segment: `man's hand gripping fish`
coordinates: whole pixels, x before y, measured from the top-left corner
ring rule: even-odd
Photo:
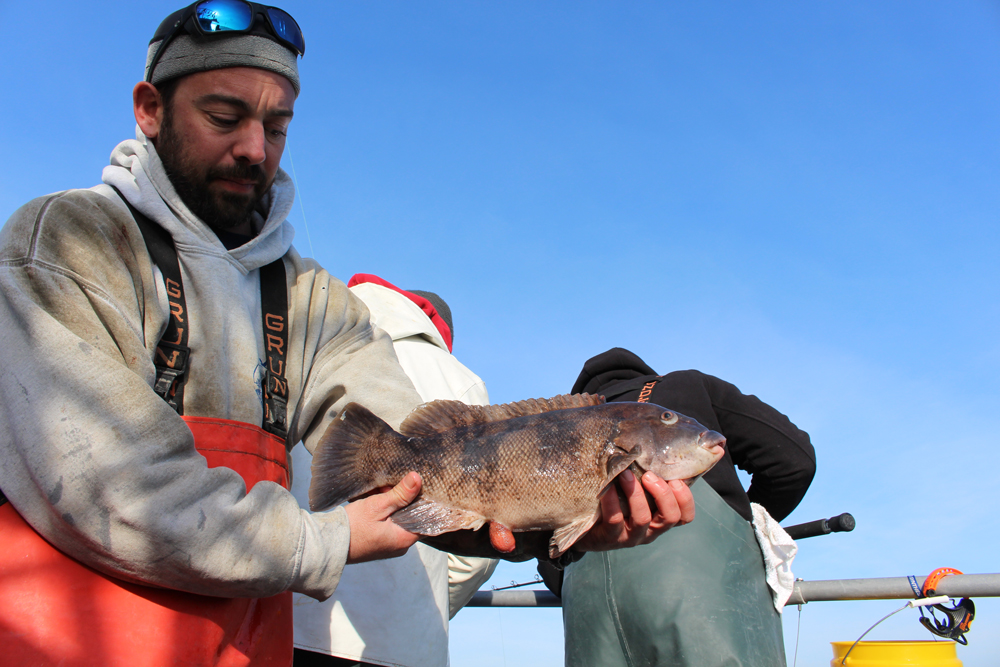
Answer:
[[[558,558],[595,524],[600,516],[600,496],[617,475],[630,466],[639,478],[648,469],[666,480],[684,480],[689,484],[709,470],[724,454],[725,437],[689,418],[651,403],[605,403],[603,397],[580,394],[491,406],[472,406],[456,401],[434,401],[420,406],[401,424],[399,434],[364,407],[351,402],[331,425],[314,453],[309,500],[313,511],[323,510],[398,481],[409,471],[418,471],[424,483],[418,500],[391,515],[392,521],[410,532],[429,537],[460,530],[476,530],[489,521],[491,532],[554,531],[548,546],[550,558]],[[427,540],[440,549],[450,550],[447,540]]]

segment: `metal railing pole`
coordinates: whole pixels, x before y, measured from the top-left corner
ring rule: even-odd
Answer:
[[[885,578],[797,581],[788,605],[811,602],[849,600],[912,599],[916,597],[906,577]],[[956,598],[967,597],[1000,597],[1000,574],[964,574],[944,577],[937,586],[936,593]],[[926,577],[918,576],[917,581],[921,588]]]
[[[915,597],[906,577],[797,581],[788,605],[822,601],[855,600],[910,599]],[[529,590],[512,591],[478,591],[467,606],[472,607],[561,607],[561,600],[549,591]],[[964,574],[944,577],[937,586],[936,593],[956,598],[967,597],[1000,597],[1000,574]],[[922,587],[925,577],[917,577],[918,585]]]

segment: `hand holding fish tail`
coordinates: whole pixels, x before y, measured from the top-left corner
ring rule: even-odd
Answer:
[[[690,522],[694,517],[694,500],[687,485],[679,481],[666,482],[650,471],[644,474],[641,483],[630,470],[625,470],[616,480],[627,502],[627,507],[623,507],[614,488],[610,485],[600,500],[601,518],[573,547],[580,551],[604,551],[650,543],[670,528]],[[647,500],[647,491],[654,501],[655,513]]]
[[[389,519],[390,515],[411,503],[419,494],[422,487],[422,480],[416,472],[410,472],[395,486],[384,492],[375,494],[350,503],[346,506],[350,527],[350,542],[347,563],[350,564],[402,556],[417,540],[419,536],[409,532],[398,526]]]

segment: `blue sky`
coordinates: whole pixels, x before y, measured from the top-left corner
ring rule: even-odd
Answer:
[[[308,51],[301,63],[303,85],[283,164],[297,179],[296,246],[345,280],[356,272],[376,273],[405,288],[438,291],[456,315],[456,354],[485,380],[495,403],[566,392],[587,358],[615,345],[632,349],[660,372],[692,367],[720,376],[777,407],[812,435],[820,463],[811,491],[786,524],[852,511],[859,523],[856,532],[803,541],[794,571],[805,579],[922,575],[946,565],[971,573],[997,572],[1000,526],[997,515],[1000,286],[1000,3],[981,1],[882,3],[289,2],[282,5],[303,25]],[[176,4],[156,2],[51,3],[31,20],[22,3],[0,2],[7,20],[0,67],[0,214],[5,218],[34,195],[96,184],[113,146],[133,135],[130,89],[141,77],[146,43],[159,22]],[[561,628],[558,610],[466,610],[452,622],[452,665],[561,665]],[[802,612],[798,664],[826,664],[830,641],[851,640],[899,604],[892,602],[806,604]],[[1000,651],[1000,603],[981,598],[969,645],[958,650],[966,666],[987,665]],[[877,628],[870,638],[930,638],[910,611]],[[491,584],[530,579],[533,568],[504,566]],[[795,646],[797,609],[784,614],[789,663]]]

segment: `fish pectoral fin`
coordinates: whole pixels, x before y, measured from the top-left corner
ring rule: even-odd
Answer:
[[[620,473],[631,466],[638,457],[639,453],[637,449],[632,452],[627,452],[623,450],[617,450],[609,456],[606,462],[606,466],[609,482]]]
[[[397,511],[390,517],[393,523],[410,532],[426,536],[434,536],[457,530],[469,529],[476,530],[484,524],[485,518],[481,514],[471,511],[451,507],[423,498],[419,498],[408,506]]]
[[[596,523],[600,515],[599,507],[594,514],[577,520],[555,530],[549,544],[549,551],[550,557],[554,559],[559,557],[566,551],[584,534]]]

